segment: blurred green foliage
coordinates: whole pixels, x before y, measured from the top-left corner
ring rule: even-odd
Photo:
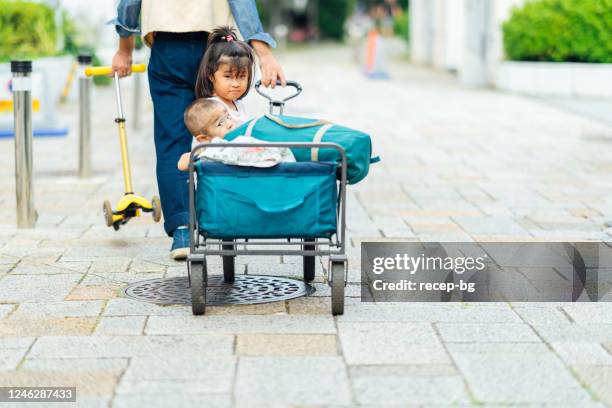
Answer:
[[[92,47],[83,47],[77,42],[78,32],[75,23],[66,12],[62,12],[62,27],[61,32],[64,37],[64,50],[56,50],[58,31],[55,22],[55,11],[50,7],[44,4],[21,0],[0,0],[0,62],[6,62],[16,59],[34,59],[61,54],[68,54],[76,56],[80,53],[90,53],[93,57],[93,65],[100,65],[101,63]],[[111,83],[111,77],[97,76],[93,79],[96,85],[107,85]]]
[[[342,40],[344,33],[344,24],[348,16],[351,6],[354,2],[347,0],[319,0],[318,11],[319,28],[321,37],[325,39]]]
[[[53,9],[46,5],[24,1],[14,1],[0,0],[0,59],[5,61],[18,58],[27,58],[56,55],[56,29]]]
[[[581,62],[606,63],[612,63],[612,0],[532,0],[520,8],[515,8],[509,20],[503,25],[504,45],[508,59],[520,61]]]
[[[402,13],[395,16],[394,19],[394,31],[395,35],[403,39],[408,42],[410,41],[409,18],[409,11],[407,10]]]
[[[76,55],[79,53],[79,45],[77,40],[78,34],[77,30],[76,25],[70,16],[63,10],[62,14],[64,42],[64,52],[69,54]]]

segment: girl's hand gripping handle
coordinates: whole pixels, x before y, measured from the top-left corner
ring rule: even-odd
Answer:
[[[110,75],[112,74],[112,67],[108,66],[104,66],[100,67],[87,67],[85,70],[85,75],[89,77],[93,76]],[[136,64],[131,67],[132,72],[137,73],[142,73],[146,71],[146,64]]]

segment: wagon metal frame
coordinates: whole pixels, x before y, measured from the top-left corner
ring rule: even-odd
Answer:
[[[309,282],[315,278],[315,256],[329,256],[328,273],[328,282],[331,287],[331,309],[333,315],[344,314],[344,294],[348,272],[348,263],[346,255],[346,197],[347,175],[347,157],[345,151],[340,145],[333,143],[288,143],[208,143],[198,145],[192,149],[189,165],[189,222],[190,252],[187,258],[187,266],[192,298],[192,310],[195,315],[205,314],[206,291],[208,279],[206,257],[219,254],[223,259],[224,282],[229,283],[234,281],[234,262],[236,256],[251,255],[303,256],[303,269],[304,281]],[[220,239],[207,237],[199,230],[196,214],[195,200],[196,192],[196,168],[197,152],[205,148],[222,148],[258,147],[268,147],[336,149],[339,153],[341,158],[338,169],[337,179],[338,196],[336,206],[336,232],[329,238],[306,239],[298,236],[290,238],[258,238]],[[296,88],[297,92],[281,101],[275,100],[259,91],[260,81],[254,86],[258,92],[269,100],[271,114],[276,106],[282,114],[285,101],[298,96],[302,89],[298,83],[289,80],[288,84]],[[296,248],[284,248],[288,246]]]

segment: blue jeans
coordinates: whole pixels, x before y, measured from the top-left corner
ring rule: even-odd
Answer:
[[[193,138],[184,125],[183,115],[186,108],[195,98],[194,90],[199,65],[206,48],[206,37],[204,33],[170,34],[158,33],[152,47],[148,70],[149,85],[154,108],[154,138],[157,158],[156,171],[158,185],[164,218],[164,229],[171,237],[176,227],[188,224],[189,217],[188,194],[188,173],[179,171],[176,166],[182,153],[190,152]]]

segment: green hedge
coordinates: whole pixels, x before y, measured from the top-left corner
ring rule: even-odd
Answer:
[[[405,12],[394,17],[394,31],[395,35],[399,37],[408,42],[410,41],[409,11],[405,11]]]
[[[54,11],[47,5],[23,1],[14,1],[0,0],[0,60],[9,60],[13,58],[28,58],[52,55],[56,54],[56,28],[54,20]]]
[[[507,58],[511,60],[523,61],[581,62],[604,63],[612,63],[612,0],[532,0],[520,8],[515,8],[509,20],[503,25],[504,45]]]

